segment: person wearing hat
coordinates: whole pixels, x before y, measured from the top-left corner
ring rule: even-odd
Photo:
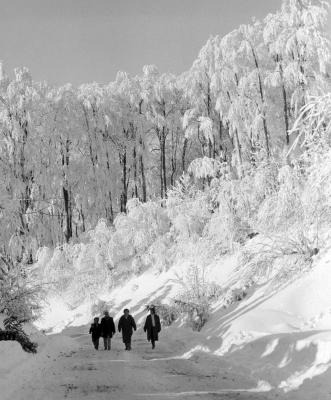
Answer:
[[[156,314],[154,305],[149,307],[150,314],[147,316],[144,327],[144,331],[147,332],[147,339],[152,345],[152,349],[156,348],[155,347],[155,341],[158,341],[158,335],[161,330],[161,325],[159,316]]]
[[[125,350],[131,350],[131,342],[133,331],[134,329],[136,332],[136,324],[134,319],[130,314],[128,309],[124,309],[124,315],[122,315],[119,321],[118,326],[118,331],[123,333],[122,334],[123,342],[125,345]]]
[[[111,348],[111,339],[113,335],[114,335],[116,331],[115,329],[115,325],[112,317],[110,316],[108,311],[104,311],[104,317],[102,318],[100,326],[101,334],[104,340],[104,349],[106,350],[110,350]]]

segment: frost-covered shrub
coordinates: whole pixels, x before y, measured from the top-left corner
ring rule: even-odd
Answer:
[[[36,353],[38,345],[30,340],[27,334],[24,332],[22,324],[25,321],[21,321],[16,317],[11,316],[4,319],[3,323],[5,330],[0,329],[0,340],[11,341],[15,341],[19,342],[23,350],[29,353]]]
[[[54,249],[52,257],[44,264],[37,262],[37,266],[42,283],[53,289],[57,290],[61,292],[66,290],[70,284],[72,278],[74,274],[73,265],[73,247],[67,244],[63,245]]]
[[[4,255],[0,255],[0,314],[5,314],[15,319],[20,323],[32,320],[37,316],[40,309],[39,303],[40,303],[42,292],[41,286],[33,282],[33,277],[32,273],[27,266],[15,262],[9,257]]]
[[[170,234],[163,235],[165,236],[157,238],[153,244],[150,247],[148,251],[149,264],[154,268],[160,272],[166,271],[170,266],[173,260],[175,255],[172,249],[172,240]]]
[[[88,232],[81,243],[77,244],[65,244],[54,249],[52,256],[50,251],[45,248],[38,253],[38,259],[35,268],[40,280],[47,288],[51,292],[60,293],[66,302],[73,307],[77,305],[82,301],[88,298],[94,298],[95,294],[105,289],[109,288],[112,282],[112,266],[108,254],[108,248],[110,239],[112,235],[112,229],[107,227],[105,221],[101,220],[94,230]]]
[[[248,224],[243,221],[237,216],[225,207],[223,207],[215,213],[209,223],[205,232],[208,237],[218,243],[220,247],[224,252],[235,249],[235,244],[241,244],[247,237],[247,235],[250,230]]]
[[[223,293],[221,297],[222,297],[223,303],[223,308],[227,308],[228,306],[241,301],[246,298],[248,292],[249,286],[250,288],[249,284],[247,284],[240,287],[235,287],[233,288],[231,287]]]
[[[213,214],[205,230],[205,235],[217,243],[225,250],[233,250],[236,244],[241,244],[247,239],[247,235],[251,230],[249,221],[250,221],[251,212],[249,198],[242,181],[222,181],[218,189],[217,200],[218,207]]]
[[[246,190],[249,194],[250,207],[251,213],[255,214],[259,209],[262,202],[278,190],[279,186],[278,176],[279,165],[274,161],[267,162],[269,163],[264,162],[260,164],[255,168],[250,170],[243,180]]]
[[[212,210],[212,215],[204,230],[203,236],[207,238],[218,245],[222,253],[230,250],[234,250],[248,240],[250,234],[256,231],[256,225],[255,220],[259,209],[264,200],[277,190],[277,166],[274,162],[268,164],[262,164],[255,168],[251,167],[246,170],[244,176],[240,179],[234,179],[228,174],[224,174],[219,178],[213,180],[209,189],[209,194],[211,198]]]
[[[331,221],[331,204],[330,200],[331,172],[331,163],[324,163],[330,156],[329,151],[318,154],[314,152],[315,157],[311,158],[309,154],[303,153],[302,161],[310,165],[303,168],[302,162],[296,163],[291,167],[287,165],[280,168],[278,172],[277,184],[269,195],[262,203],[255,219],[255,227],[261,234],[253,246],[246,246],[242,251],[240,264],[247,279],[257,283],[261,283],[273,279],[277,285],[287,281],[312,265],[313,258],[323,246],[328,234]]]
[[[170,326],[173,322],[177,320],[180,315],[180,310],[178,306],[177,307],[175,303],[170,303],[172,304],[154,304],[154,307],[161,320],[162,325],[166,326]]]
[[[331,222],[331,206],[329,188],[331,184],[331,177],[330,179],[331,168],[330,163],[324,166],[325,156],[322,159],[317,161],[307,170],[308,174],[303,175],[298,165],[292,168],[288,166],[282,167],[279,171],[278,181],[279,185],[278,191],[274,193],[265,200],[261,207],[257,217],[256,225],[261,232],[268,236],[273,235],[275,242],[282,251],[281,252],[286,254],[291,251],[309,258],[307,255],[311,254],[316,248],[319,249],[323,244],[325,233],[328,229]],[[323,175],[322,179],[318,178]]]
[[[176,299],[174,301],[181,312],[187,314],[189,323],[193,330],[200,331],[209,318],[211,303],[216,300],[215,294],[220,293],[214,284],[212,284],[207,280],[205,270],[196,266],[192,266],[189,270],[185,278],[180,281],[183,287]]]
[[[95,229],[91,230],[82,238],[81,243],[75,243],[65,244],[55,249],[52,255],[46,255],[46,250],[39,253],[41,259],[36,263],[42,282],[48,284],[51,289],[61,294],[67,304],[74,307],[85,299],[94,299],[97,293],[109,289],[114,279],[133,272],[139,274],[147,265],[154,265],[161,270],[167,268],[167,258],[164,254],[169,244],[162,245],[168,231],[170,223],[165,210],[158,202],[140,203],[138,199],[132,199],[127,203],[128,215],[121,214],[115,219],[114,227],[108,227],[106,221],[100,220]]]
[[[315,245],[317,245],[317,237],[329,226],[331,219],[330,201],[331,173],[331,98],[330,94],[319,96],[311,97],[301,112],[299,117],[293,126],[292,133],[295,137],[294,143],[288,156],[293,159],[291,165],[286,165],[278,169],[276,190],[273,190],[260,207],[256,222],[258,229],[265,232],[294,231],[300,232],[298,243],[305,237],[304,242],[312,241],[312,231],[315,231]]]
[[[210,179],[215,177],[219,174],[222,169],[222,163],[214,159],[206,156],[202,158],[197,158],[192,161],[188,169],[188,173],[193,175],[194,179],[198,180],[201,179],[205,180],[206,179]]]
[[[330,90],[324,94],[317,96],[310,96],[309,100],[303,108],[290,133],[292,134],[296,133],[296,138],[292,146],[292,150],[300,145],[308,149],[308,153],[312,154],[315,152],[319,153],[326,148],[329,149],[331,145],[331,95]]]
[[[210,305],[206,299],[200,299],[199,303],[195,303],[188,301],[180,299],[176,299],[175,302],[176,305],[180,311],[180,313],[185,313],[188,317],[188,323],[191,328],[195,331],[200,331],[204,325],[205,325],[209,318],[210,310]]]
[[[191,184],[188,177],[184,176],[173,189],[168,192],[168,197],[166,203],[167,212],[172,224],[172,234],[179,240],[185,240],[196,237],[200,237],[208,220],[210,219],[211,213],[210,197],[208,191],[199,190],[196,186]]]
[[[73,275],[67,288],[67,300],[70,305],[73,306],[79,305],[82,300],[89,298],[93,299],[97,293],[109,288],[112,282],[112,276],[105,263],[98,263],[98,254],[96,250],[95,244],[91,243],[92,244],[81,244],[79,250],[72,259]]]
[[[311,221],[315,221],[318,225],[320,229],[330,226],[331,220],[331,148],[320,153],[315,153],[315,158],[309,157],[310,165],[308,169],[308,177],[303,194],[303,207],[308,216]]]
[[[313,258],[319,251],[314,242],[309,240],[307,233],[291,230],[293,231],[267,237],[264,237],[250,245],[245,246],[240,253],[239,264],[240,277],[242,282],[249,286],[259,284],[263,284],[271,280],[277,285],[281,285],[311,267]]]
[[[109,245],[109,256],[114,266],[122,261],[130,258],[137,254],[142,254],[156,241],[158,237],[163,236],[170,228],[170,222],[165,210],[156,202],[140,203],[139,199],[132,199],[128,201],[126,215],[121,214],[117,217],[114,222],[115,231],[111,237]]]
[[[88,237],[94,250],[94,261],[97,268],[102,268],[106,267],[110,271],[114,268],[109,257],[109,243],[113,235],[113,229],[108,226],[106,220],[101,219],[98,223],[95,229],[88,232]]]
[[[145,266],[143,262],[142,257],[139,255],[137,255],[137,256],[133,258],[132,263],[132,272],[137,275],[139,275],[143,270]]]
[[[261,206],[257,218],[257,225],[261,231],[274,231],[285,230],[297,222],[298,216],[303,214],[302,199],[301,200],[302,188],[297,170],[292,168],[289,166],[283,166],[278,173],[278,181],[279,187],[277,191],[268,196]]]

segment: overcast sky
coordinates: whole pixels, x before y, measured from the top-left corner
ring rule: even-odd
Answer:
[[[60,84],[71,82],[76,85],[81,83],[94,81],[105,83],[113,80],[118,70],[123,70],[133,74],[139,74],[144,64],[156,64],[162,72],[181,72],[189,68],[201,47],[212,34],[225,34],[242,23],[248,23],[253,16],[260,18],[280,7],[281,0],[0,0],[0,58],[4,63],[8,72],[16,66],[27,66],[31,71],[35,80],[46,80],[52,83]]]

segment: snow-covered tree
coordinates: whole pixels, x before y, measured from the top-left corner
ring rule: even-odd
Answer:
[[[275,100],[278,111],[282,115],[285,142],[288,146],[290,142],[289,132],[293,123],[299,115],[301,107],[305,105],[310,95],[316,95],[325,85],[327,78],[327,71],[330,64],[330,50],[329,41],[325,32],[327,17],[327,4],[321,1],[293,0],[285,0],[280,11],[265,18],[263,36],[264,42],[268,49],[268,53],[272,63],[265,79],[266,87],[279,89],[277,95],[281,100]]]

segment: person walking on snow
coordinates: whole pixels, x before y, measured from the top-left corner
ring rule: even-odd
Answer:
[[[99,345],[99,341],[101,334],[101,328],[99,322],[99,318],[95,316],[94,321],[91,325],[89,332],[89,334],[92,334],[92,341],[95,349],[98,350]]]
[[[151,342],[153,350],[155,347],[155,341],[158,341],[158,335],[161,330],[161,325],[159,316],[155,313],[155,309],[152,305],[149,309],[151,314],[147,316],[144,327],[144,331],[147,332],[147,340]]]
[[[118,331],[123,333],[122,334],[123,342],[125,345],[125,350],[131,350],[131,340],[134,329],[136,332],[136,324],[134,319],[130,314],[128,309],[124,309],[124,315],[122,315],[119,321],[118,326]]]
[[[101,336],[103,337],[104,341],[104,349],[106,350],[110,350],[111,348],[111,339],[113,335],[114,335],[116,331],[115,329],[115,325],[112,317],[110,316],[108,311],[104,311],[104,317],[102,318],[100,326],[101,330]]]

